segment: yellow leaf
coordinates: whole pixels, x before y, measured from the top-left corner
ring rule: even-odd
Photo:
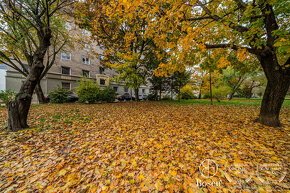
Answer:
[[[4,164],[4,167],[7,167],[11,165],[11,163],[7,162],[9,163]]]
[[[68,172],[64,169],[63,169],[59,172],[59,176],[63,176]]]
[[[177,175],[177,172],[175,170],[171,170],[169,171],[170,175],[174,176],[173,177]]]
[[[141,173],[141,176],[140,174],[138,178],[140,181],[144,179],[144,177]]]

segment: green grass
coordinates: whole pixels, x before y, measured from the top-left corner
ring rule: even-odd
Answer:
[[[255,98],[253,99],[249,99],[241,98],[237,99],[235,98],[230,101],[226,100],[222,100],[221,102],[216,102],[218,101],[214,99],[213,102],[214,105],[227,105],[244,106],[260,106],[262,101],[262,99]],[[190,100],[181,100],[180,102],[176,100],[172,101],[165,101],[166,103],[181,104],[196,104],[194,103],[201,104],[210,104],[210,99],[192,99]],[[290,99],[285,99],[283,104],[282,107],[286,108],[290,108]]]

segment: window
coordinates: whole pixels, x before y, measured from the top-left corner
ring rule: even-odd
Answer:
[[[101,45],[99,46],[101,50],[104,50],[104,45],[103,44],[99,44]]]
[[[105,71],[103,67],[99,67],[99,72],[100,74],[104,74],[104,70]]]
[[[82,76],[85,77],[90,77],[90,72],[85,70],[82,70]]]
[[[117,92],[118,92],[118,87],[113,87],[114,91]]]
[[[90,61],[88,57],[82,56],[82,62],[85,64],[90,64]]]
[[[70,90],[71,86],[71,84],[66,82],[62,82],[62,88],[68,90]]]
[[[100,61],[103,61],[104,59],[104,55],[99,55],[100,59]]]
[[[124,88],[124,92],[128,92],[128,88]]]
[[[100,85],[105,85],[106,83],[107,82],[103,79],[100,79]]]
[[[68,67],[62,67],[61,70],[61,74],[66,75],[70,75],[70,68]]]
[[[66,53],[62,52],[61,55],[61,59],[66,60],[71,60],[71,54],[70,53]]]
[[[142,93],[144,94],[145,93],[145,89],[142,89]]]
[[[85,50],[89,51],[90,49],[90,45],[88,44],[84,44],[84,50]]]

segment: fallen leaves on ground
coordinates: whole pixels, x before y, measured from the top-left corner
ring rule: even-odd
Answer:
[[[289,188],[289,181],[287,177],[280,181],[282,173],[274,175],[262,170],[260,166],[267,164],[279,164],[283,172],[289,172],[289,131],[290,123],[289,116],[290,108],[283,108],[280,119],[283,124],[284,128],[271,128],[252,121],[258,114],[258,107],[215,106],[195,104],[189,105],[177,105],[154,102],[127,103],[86,105],[82,104],[49,104],[32,106],[29,117],[29,123],[33,128],[16,133],[2,132],[0,139],[0,192],[149,192],[234,192],[241,191],[250,192],[257,191],[261,192],[276,191],[282,192]],[[1,116],[0,123],[4,124],[7,117],[6,110],[3,106],[0,110]],[[211,170],[215,165],[217,170]]]

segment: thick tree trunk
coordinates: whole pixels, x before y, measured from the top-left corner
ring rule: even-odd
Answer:
[[[17,131],[26,128],[28,128],[27,119],[28,114],[30,107],[31,102],[33,93],[40,76],[44,68],[43,63],[43,59],[39,58],[37,58],[37,60],[34,65],[33,64],[29,74],[24,82],[21,87],[21,88],[14,101],[8,103],[8,129],[13,131]]]
[[[46,102],[44,96],[40,83],[37,83],[36,88],[35,86],[35,91],[37,95],[38,100],[40,104],[44,104]]]
[[[43,60],[48,47],[50,46],[51,33],[51,29],[45,29],[45,33],[43,34],[40,33],[38,34],[40,42],[38,48],[33,56],[33,60],[30,71],[24,82],[21,87],[19,92],[15,97],[14,101],[7,103],[8,109],[8,130],[17,131],[26,128],[28,128],[27,119],[31,103],[33,93],[35,88],[37,84],[40,80],[41,75],[44,69]]]
[[[265,92],[263,98],[259,117],[257,121],[263,124],[268,126],[277,127],[281,126],[279,119],[279,114],[288,89],[289,89],[290,80],[288,76],[287,80],[282,74],[278,79],[270,81],[268,81]]]
[[[139,88],[135,89],[135,100],[138,101],[139,101],[139,89],[137,89]]]
[[[256,121],[268,126],[277,127],[281,126],[279,119],[279,113],[286,95],[289,88],[290,82],[290,72],[289,68],[283,68],[277,65],[276,66],[272,63],[275,59],[272,54],[269,54],[259,59],[261,63],[265,72],[268,81],[266,88],[263,98],[259,117]]]

